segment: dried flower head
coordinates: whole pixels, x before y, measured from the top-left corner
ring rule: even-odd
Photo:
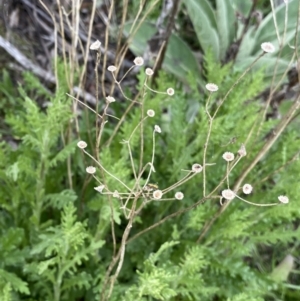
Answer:
[[[175,198],[178,200],[182,200],[184,198],[184,194],[181,192],[176,192],[175,194]]]
[[[117,70],[117,69],[114,65],[110,65],[107,69],[108,71],[113,72]]]
[[[77,146],[81,149],[83,149],[87,147],[87,143],[84,141],[79,141],[77,144]]]
[[[154,128],[155,132],[161,133],[161,128],[157,125],[155,125]]]
[[[205,84],[207,85],[205,86],[208,91],[212,92],[216,92],[218,90],[218,86],[217,85],[212,83],[207,83],[209,84]]]
[[[102,193],[102,192],[105,187],[104,185],[100,185],[96,187],[94,187],[95,190],[101,193]]]
[[[154,74],[153,70],[150,68],[146,68],[145,73],[147,74],[145,75],[152,76]]]
[[[115,190],[113,194],[113,197],[116,198],[120,198],[120,196],[117,190]]]
[[[90,50],[99,50],[101,45],[101,42],[98,40],[97,40],[90,45]]]
[[[264,42],[266,43],[262,43],[261,46],[262,50],[267,53],[273,53],[275,50],[275,48],[273,44],[269,42]]]
[[[137,66],[142,66],[144,63],[144,61],[142,57],[136,57],[133,62],[135,62],[133,63]]]
[[[90,174],[94,174],[96,172],[96,168],[92,166],[90,166],[86,168],[86,172]]]
[[[228,162],[229,162],[234,160],[234,154],[230,152],[225,152],[222,157],[224,157],[222,158]]]
[[[246,151],[245,145],[243,143],[238,151],[238,153],[241,157],[246,156],[247,152]]]
[[[232,190],[228,189],[224,190],[222,192],[223,199],[224,198],[227,200],[231,200],[235,198],[235,194]]]
[[[203,168],[200,164],[196,163],[192,165],[192,171],[196,173],[200,173],[203,169]]]
[[[283,203],[284,204],[290,203],[289,202],[289,198],[286,196],[282,196],[282,195],[278,197],[279,202]]]
[[[168,88],[167,90],[167,94],[170,96],[174,95],[175,92],[173,88]]]
[[[161,199],[163,194],[161,190],[155,190],[153,193],[153,198],[159,200],[157,199]]]
[[[154,117],[155,115],[155,111],[151,109],[147,110],[147,115],[150,117]]]
[[[253,189],[252,185],[248,184],[244,184],[242,190],[243,188],[243,193],[246,194],[250,194],[251,193]]]
[[[106,99],[108,103],[110,103],[115,102],[115,98],[110,96],[107,96]]]

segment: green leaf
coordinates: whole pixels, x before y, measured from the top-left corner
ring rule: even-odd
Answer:
[[[50,167],[54,167],[58,165],[57,164],[66,160],[70,155],[74,153],[76,149],[76,145],[78,141],[73,141],[62,149],[50,162]]]
[[[218,34],[217,29],[217,24],[214,12],[209,2],[206,0],[196,1],[198,0],[188,0],[190,1],[185,1],[185,5],[187,9],[190,18],[193,25],[198,38],[198,40],[204,52],[207,52],[209,49],[213,52],[215,59],[220,60],[220,43]]]
[[[296,32],[296,28],[295,24],[297,24],[298,10],[298,6],[299,2],[298,0],[289,1],[288,6],[287,6],[284,3],[275,10],[276,14],[276,20],[279,33],[282,39],[285,26],[285,21],[287,25],[286,32],[287,35],[283,45],[285,45],[294,37]],[[255,33],[254,39],[256,43],[254,50],[258,52],[261,51],[260,46],[263,42],[270,42],[274,44],[274,46],[278,48],[278,42],[276,34],[274,27],[274,17],[271,11],[263,20]],[[286,6],[288,8],[287,20],[285,20]]]
[[[287,68],[289,64],[289,62],[285,60],[281,59],[276,59],[278,58],[265,56],[261,58],[260,58],[258,62],[254,65],[253,70],[254,71],[261,70],[259,69],[264,69],[265,71],[265,76],[270,78],[273,76],[274,68],[274,67],[277,63],[276,74],[278,75],[283,74]],[[251,64],[255,59],[255,57],[248,57],[243,59],[236,62],[235,68],[240,71],[243,70]]]
[[[29,290],[26,282],[25,282],[18,277],[14,274],[6,271],[2,269],[0,269],[0,280],[3,280],[11,285],[11,286],[15,291],[19,291],[20,293],[29,294]]]
[[[293,268],[294,262],[294,257],[291,255],[287,255],[278,266],[275,267],[271,274],[271,278],[275,281],[280,282],[287,281],[288,277],[291,272]]]
[[[249,13],[252,5],[252,3],[251,1],[239,0],[231,0],[233,5],[234,9],[240,13],[241,13],[245,16],[248,16]],[[227,1],[229,0],[225,0],[223,1]]]
[[[217,9],[216,14],[218,22],[217,21],[217,26],[220,39],[220,54],[222,59],[225,55],[226,51],[233,40],[235,32],[235,27],[234,25],[235,21],[235,17],[233,8],[229,0],[217,0]]]
[[[168,44],[164,62],[163,63],[164,68],[182,80],[186,79],[186,76],[191,72],[194,76],[198,77],[200,76],[199,65],[193,53],[190,49],[188,45],[178,36],[176,34],[172,34],[169,40],[169,44]],[[132,40],[129,47],[133,53],[137,56],[142,56],[144,52],[147,47],[147,43],[155,33],[156,29],[154,25],[150,23],[145,22],[141,26],[137,31]],[[127,23],[124,27],[124,34],[128,36],[132,23]]]

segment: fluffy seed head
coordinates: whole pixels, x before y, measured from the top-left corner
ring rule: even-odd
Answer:
[[[170,96],[174,95],[175,92],[173,88],[168,88],[167,90],[167,94]]]
[[[283,203],[284,204],[290,203],[289,202],[289,198],[286,196],[282,196],[282,195],[278,197],[279,202]]]
[[[161,128],[157,125],[155,125],[154,128],[155,132],[161,133]]]
[[[115,98],[110,96],[107,96],[106,99],[108,103],[110,103],[115,102]]]
[[[241,157],[246,156],[247,152],[246,151],[245,145],[243,143],[238,151],[238,153]]]
[[[223,157],[224,160],[228,162],[235,160],[234,159],[234,154],[230,152],[225,152],[222,157]]]
[[[151,109],[147,110],[147,115],[150,117],[154,117],[155,115],[155,111]]]
[[[203,168],[200,164],[196,163],[192,165],[192,171],[196,173],[200,173],[203,169]]]
[[[101,42],[98,40],[97,40],[90,45],[90,50],[99,50],[101,45]]]
[[[178,200],[182,200],[184,198],[184,194],[181,192],[176,192],[175,194],[175,198]]]
[[[101,193],[102,193],[103,190],[105,186],[103,185],[99,185],[101,186],[94,187],[95,190]]]
[[[244,184],[243,187],[243,193],[246,194],[250,194],[251,193],[253,189],[252,185],[248,184]]]
[[[161,199],[163,194],[162,195],[162,191],[160,190],[155,190],[153,193],[153,198],[159,200],[157,199]]]
[[[145,75],[152,76],[154,74],[153,70],[150,68],[146,68],[145,73],[147,74]]]
[[[117,69],[114,65],[110,65],[107,69],[108,71],[113,72],[117,70]]]
[[[269,42],[264,42],[266,43],[262,43],[261,46],[262,50],[267,53],[273,53],[275,50],[275,48],[273,44]]]
[[[235,198],[235,194],[232,190],[228,189],[224,190],[222,192],[223,199],[224,198],[227,200],[231,200]]]
[[[81,149],[83,149],[87,147],[87,143],[84,141],[79,141],[77,144],[77,146]]]
[[[212,92],[216,92],[218,90],[218,86],[217,85],[212,83],[207,83],[209,84],[205,84],[207,85],[205,86],[208,91]]]
[[[144,61],[142,57],[136,57],[133,62],[135,62],[133,63],[137,66],[142,66],[144,63]]]
[[[114,199],[115,198],[119,198],[120,196],[117,190],[115,190],[113,194]]]
[[[90,174],[94,174],[96,172],[96,168],[92,166],[90,166],[86,168],[86,172]]]

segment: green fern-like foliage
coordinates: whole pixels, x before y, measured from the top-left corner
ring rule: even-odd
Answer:
[[[60,89],[53,96],[44,90],[33,76],[26,76],[27,86],[19,89],[14,110],[7,108],[5,121],[16,142],[14,149],[3,141],[0,148],[0,205],[1,225],[0,248],[0,295],[6,300],[99,300],[105,286],[107,268],[118,252],[128,220],[124,215],[122,201],[108,193],[99,193],[93,188],[104,183],[110,192],[126,192],[136,186],[143,186],[151,169],[150,181],[162,190],[184,178],[194,163],[203,164],[204,148],[209,126],[205,105],[209,95],[192,77],[188,78],[189,88],[177,83],[167,74],[161,71],[156,89],[165,92],[170,86],[176,90],[175,95],[157,94],[143,88],[144,76],[141,71],[138,88],[143,92],[124,120],[112,141],[108,143],[116,125],[116,120],[107,118],[98,154],[93,140],[95,117],[86,112],[78,119],[82,139],[88,142],[87,151],[98,157],[101,165],[107,172],[103,181],[103,169],[98,168],[93,177],[84,172],[87,166],[97,164],[75,147],[78,140],[71,128],[70,100],[65,96],[66,85],[62,80]],[[163,196],[171,199],[178,190],[184,193],[184,200],[146,202],[144,207],[134,219],[125,249],[124,261],[109,300],[201,300],[205,301],[216,300],[240,301],[247,300],[277,300],[273,297],[284,292],[287,300],[296,300],[300,296],[269,277],[276,266],[288,254],[299,256],[296,242],[299,236],[298,201],[299,197],[298,180],[299,160],[292,160],[299,148],[297,141],[299,135],[297,125],[292,123],[270,150],[250,172],[244,182],[253,185],[253,193],[244,198],[253,203],[276,203],[278,195],[290,195],[290,204],[270,207],[254,207],[236,198],[220,215],[221,206],[218,196],[228,186],[225,180],[210,198],[194,206],[203,196],[203,174],[199,173],[182,185]],[[229,95],[213,120],[212,129],[207,149],[206,190],[210,194],[226,175],[227,166],[221,155],[228,150],[235,154],[246,140],[247,156],[242,158],[230,174],[228,181],[230,188],[253,160],[264,144],[267,136],[279,121],[275,120],[260,123],[262,103],[253,99],[266,87],[262,84],[264,77],[262,71],[243,78]],[[205,65],[207,82],[215,82],[221,89],[211,97],[208,109],[213,114],[222,98],[241,75],[230,71],[231,65],[220,66],[208,53]],[[127,103],[115,102],[114,113],[120,119],[126,109]],[[149,109],[155,110],[155,117],[146,119],[141,129],[141,121]],[[144,173],[137,183],[132,166],[139,172],[146,165]],[[37,95],[46,102],[42,109],[31,95]],[[155,125],[160,125],[162,132],[153,134]],[[297,284],[298,276],[292,271],[292,281]],[[147,165],[153,159],[154,171]],[[117,272],[114,266],[110,274]],[[137,205],[143,204],[139,198]],[[155,225],[150,231],[144,231]]]

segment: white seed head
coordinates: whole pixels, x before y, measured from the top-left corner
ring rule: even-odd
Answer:
[[[115,98],[110,96],[107,96],[106,99],[108,103],[110,103],[115,102]]]
[[[253,189],[252,185],[248,184],[244,184],[242,189],[244,194],[250,194],[251,193]]]
[[[181,192],[176,192],[175,194],[175,198],[178,200],[182,200],[184,198],[184,194]]]
[[[113,72],[117,70],[117,69],[114,65],[110,65],[107,69],[108,71]]]
[[[101,45],[101,42],[98,40],[97,40],[90,45],[90,50],[99,50]]]
[[[235,198],[235,194],[232,190],[228,189],[224,190],[222,192],[223,199],[224,198],[227,200],[231,200]]]
[[[102,192],[105,187],[104,185],[100,185],[96,187],[94,187],[95,190],[101,193],[102,193]]]
[[[167,94],[170,96],[174,95],[175,92],[173,88],[168,88],[167,90]]]
[[[279,202],[283,203],[284,204],[290,203],[289,202],[289,198],[286,196],[282,196],[282,195],[278,197]]]
[[[90,174],[94,174],[96,172],[96,168],[92,166],[90,166],[86,168],[86,172]]]
[[[228,162],[235,160],[234,159],[234,154],[230,152],[225,152],[222,157],[223,157],[224,160]]]
[[[160,190],[155,190],[153,193],[153,198],[159,200],[157,199],[161,199],[163,194],[162,195],[162,191]]]
[[[137,66],[142,66],[144,63],[144,61],[142,57],[136,57],[133,62],[135,62],[133,63]]]
[[[269,42],[264,42],[266,43],[262,43],[261,46],[262,50],[267,53],[273,53],[275,50],[275,48],[273,44]]]
[[[147,74],[145,75],[152,76],[154,74],[153,70],[150,68],[146,68],[145,73]]]
[[[196,173],[200,173],[203,169],[203,168],[200,164],[196,163],[192,165],[192,171]]]
[[[246,149],[244,144],[243,143],[238,151],[238,154],[242,157],[247,155]]]
[[[79,141],[77,144],[77,146],[81,149],[83,149],[87,147],[87,143],[84,141]]]
[[[154,117],[155,115],[155,111],[151,109],[147,110],[147,115],[150,117]]]
[[[205,86],[208,91],[212,92],[216,92],[218,90],[218,86],[217,85],[212,83],[207,83],[209,84],[205,84],[207,85]]]
[[[155,132],[161,133],[161,128],[157,125],[155,125],[154,128]]]
[[[116,198],[120,198],[120,196],[117,190],[115,190],[113,194],[113,197]]]

